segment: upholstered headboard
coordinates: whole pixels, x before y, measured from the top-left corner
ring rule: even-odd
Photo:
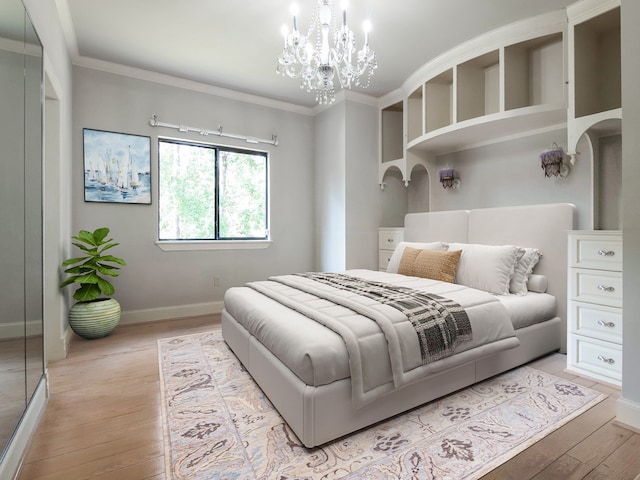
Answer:
[[[538,248],[543,255],[533,273],[544,275],[548,278],[548,292],[556,297],[558,315],[566,324],[567,284],[567,231],[574,229],[576,207],[570,203],[521,206],[406,214],[405,219],[405,227],[404,240],[414,242],[426,242],[439,241],[496,245],[515,245]]]

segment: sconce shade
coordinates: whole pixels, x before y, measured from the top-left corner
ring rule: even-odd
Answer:
[[[456,172],[454,168],[448,168],[440,170],[439,174],[441,185],[442,183],[443,188],[447,189],[454,188],[458,188],[460,181],[457,177]]]
[[[553,149],[540,153],[541,167],[544,172],[545,177],[558,176],[565,177],[569,172],[568,166],[563,163],[565,153],[562,148],[556,146]]]

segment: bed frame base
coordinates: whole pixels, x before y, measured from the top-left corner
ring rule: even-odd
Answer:
[[[323,444],[401,413],[490,377],[526,363],[560,348],[561,321],[558,317],[543,323],[530,326],[516,331],[520,343],[519,347],[487,356],[475,361],[440,372],[389,394],[357,410],[352,409],[350,380],[346,379],[316,387],[306,385],[269,351],[225,310],[222,314],[222,330],[224,339],[302,443],[309,448]]]

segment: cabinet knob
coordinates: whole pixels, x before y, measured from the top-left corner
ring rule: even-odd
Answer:
[[[613,322],[606,322],[602,320],[598,320],[597,324],[601,326],[611,328],[615,327],[615,323]]]
[[[615,363],[615,360],[611,358],[607,358],[602,355],[599,355],[598,354],[597,359],[607,364],[611,365]]]
[[[614,256],[615,254],[615,252],[610,250],[598,250],[597,253],[600,256]]]
[[[598,290],[606,292],[614,292],[615,288],[611,286],[607,286],[600,284],[597,286]]]
[[[395,241],[391,238],[388,238],[387,241],[388,243],[392,243]]]

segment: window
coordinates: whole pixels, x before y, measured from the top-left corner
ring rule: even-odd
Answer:
[[[268,240],[268,157],[266,152],[248,150],[159,138],[158,150],[159,166],[159,241],[192,240]]]

